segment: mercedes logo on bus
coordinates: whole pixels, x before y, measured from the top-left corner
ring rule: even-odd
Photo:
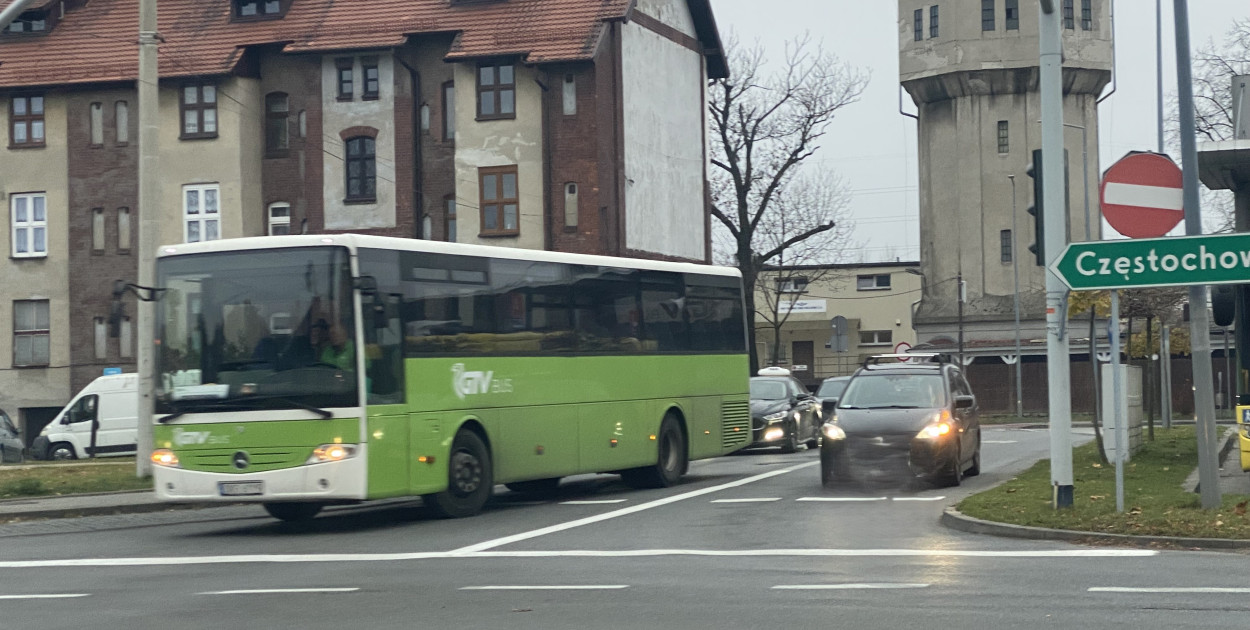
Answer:
[[[250,463],[250,459],[247,453],[243,451],[238,451],[233,456],[232,462],[234,467],[237,469],[244,469],[248,467]]]

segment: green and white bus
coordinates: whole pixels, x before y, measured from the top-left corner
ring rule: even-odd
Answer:
[[[162,247],[157,260],[153,460],[156,492],[164,501],[257,501],[279,520],[311,519],[324,505],[414,495],[443,517],[465,517],[479,512],[498,483],[520,492],[550,493],[566,475],[617,472],[632,486],[659,487],[676,484],[692,459],[720,456],[745,446],[750,438],[745,316],[741,280],[736,269],[348,234],[244,238]]]

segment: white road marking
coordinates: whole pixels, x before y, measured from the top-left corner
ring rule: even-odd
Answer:
[[[1136,206],[1169,210],[1183,210],[1183,189],[1179,188],[1152,186],[1110,182],[1104,185],[1103,204]]]
[[[488,585],[486,586],[470,586],[462,587],[458,590],[616,590],[629,588],[629,585]]]
[[[1012,444],[1019,443],[1015,440],[983,440],[982,443],[985,444]]]
[[[280,594],[303,593],[342,593],[359,591],[360,589],[356,587],[346,587],[344,588],[283,588],[261,589],[230,590],[203,592],[197,594],[201,595],[232,595],[255,594]]]
[[[727,499],[720,499],[712,500],[711,503],[743,503],[766,502],[770,502],[781,501],[780,497],[772,497],[770,498],[749,498]]]
[[[628,501],[625,499],[613,499],[611,500],[573,500],[561,502],[560,505],[587,505],[610,504],[622,503]]]
[[[460,551],[357,554],[267,554],[216,556],[90,558],[47,560],[0,561],[0,569],[79,567],[179,566],[223,564],[388,562],[421,560],[524,558],[577,558],[693,556],[706,557],[954,557],[985,558],[1132,558],[1159,556],[1158,550],[1138,549],[1070,549],[1003,551],[943,549],[905,549],[779,549],[733,550],[675,549],[611,550],[497,551],[468,552]]]
[[[1130,593],[1203,593],[1226,594],[1241,594],[1250,593],[1250,588],[1244,587],[1090,587],[1087,592]]]
[[[592,524],[674,503],[727,489],[738,487],[820,464],[816,461],[772,471],[727,483],[677,495],[621,509],[534,530],[483,542],[454,550],[453,553],[465,553],[478,552],[586,525]]]
[[[928,588],[930,584],[918,583],[848,583],[846,584],[813,584],[777,585],[772,587],[773,590],[847,590],[870,589],[911,589]]]
[[[80,598],[90,596],[90,594],[84,593],[68,593],[64,594],[37,594],[15,595],[0,595],[0,600],[54,599]]]
[[[932,497],[892,497],[891,500],[894,501],[938,501],[942,500],[946,498],[945,496],[936,496]]]
[[[869,502],[886,501],[888,497],[802,497],[795,500],[802,502]]]

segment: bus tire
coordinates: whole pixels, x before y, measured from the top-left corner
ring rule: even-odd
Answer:
[[[514,492],[540,497],[550,497],[557,493],[561,478],[555,477],[553,478],[541,479],[509,483],[505,484],[506,488]]]
[[[323,504],[314,502],[279,502],[275,503],[264,503],[263,507],[269,515],[284,522],[300,522],[312,519],[322,510]]]
[[[665,415],[657,435],[657,461],[654,465],[622,471],[622,479],[626,484],[636,488],[655,488],[670,487],[677,484],[688,467],[688,454],[686,440],[677,417],[671,412]]]
[[[489,450],[480,436],[472,430],[462,428],[456,435],[452,445],[448,466],[448,488],[441,492],[422,496],[424,502],[439,518],[460,518],[478,514],[491,496],[493,488],[493,469]]]

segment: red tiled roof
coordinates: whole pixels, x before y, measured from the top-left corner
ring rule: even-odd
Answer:
[[[626,19],[632,0],[508,0],[495,3],[452,6],[448,0],[295,0],[283,19],[251,22],[230,22],[230,0],[159,0],[159,31],[163,39],[160,51],[160,76],[165,77],[225,74],[232,71],[247,45],[285,43],[284,51],[294,53],[401,46],[409,35],[428,33],[458,33],[446,58],[463,59],[516,53],[528,64],[589,59],[594,53],[606,21]],[[0,39],[0,87],[131,81],[137,76],[137,46],[138,0],[89,0],[84,7],[68,13],[47,36]]]

